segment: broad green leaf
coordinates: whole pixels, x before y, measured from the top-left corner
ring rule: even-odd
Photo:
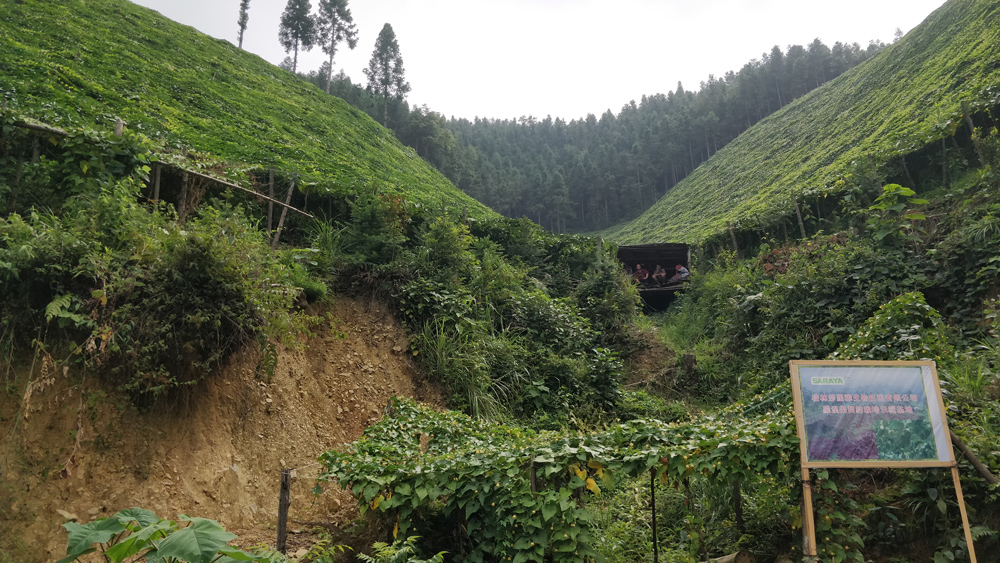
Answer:
[[[125,527],[115,518],[102,518],[84,525],[76,523],[67,523],[63,525],[69,534],[67,549],[67,555],[79,555],[96,543],[107,543],[113,536],[125,531]]]
[[[136,522],[143,528],[159,522],[161,520],[152,511],[138,507],[133,508],[120,511],[113,516],[123,524],[127,524],[132,521]]]
[[[220,549],[226,546],[228,542],[238,536],[226,531],[216,521],[200,518],[190,518],[191,525],[177,531],[156,543],[158,554],[164,558],[172,557],[190,563],[210,563],[217,554]]]
[[[58,563],[71,563],[77,560],[80,556],[88,554],[96,551],[96,548],[90,548],[78,554],[67,556],[55,562]]]

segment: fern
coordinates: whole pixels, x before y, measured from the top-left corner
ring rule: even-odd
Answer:
[[[55,318],[60,318],[66,316],[67,309],[71,304],[73,300],[73,295],[69,294],[64,294],[58,296],[45,307],[46,322],[51,322]]]

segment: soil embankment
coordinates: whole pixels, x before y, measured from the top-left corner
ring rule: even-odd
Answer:
[[[352,496],[332,486],[319,497],[311,493],[320,452],[338,448],[360,437],[365,427],[380,418],[390,396],[410,397],[440,405],[440,393],[417,376],[404,331],[383,306],[367,301],[339,298],[334,305],[312,312],[331,319],[315,329],[316,334],[302,350],[280,350],[277,366],[269,382],[257,374],[258,354],[252,347],[240,353],[178,403],[139,413],[100,383],[69,370],[45,368],[37,361],[31,388],[26,367],[0,393],[0,563],[56,560],[65,553],[66,535],[60,525],[70,516],[83,523],[136,505],[150,509],[162,517],[175,518],[180,513],[217,519],[240,537],[240,544],[274,543],[280,469],[295,468],[290,520],[344,522],[357,515]]]

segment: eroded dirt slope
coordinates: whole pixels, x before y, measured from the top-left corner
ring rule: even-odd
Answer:
[[[440,394],[417,376],[403,328],[379,304],[339,297],[334,306],[311,312],[337,319],[323,324],[302,350],[280,350],[278,365],[270,382],[256,375],[259,353],[254,349],[245,350],[176,405],[159,407],[144,413],[136,412],[92,378],[37,361],[31,386],[24,368],[15,379],[7,376],[0,403],[0,561],[52,561],[65,554],[66,534],[60,526],[69,516],[84,522],[133,506],[148,507],[162,517],[175,518],[180,513],[217,519],[241,537],[240,544],[274,543],[280,469],[295,468],[290,516],[293,521],[345,522],[357,514],[352,497],[332,486],[320,496],[312,495],[317,457],[324,450],[340,448],[361,436],[363,429],[381,416],[390,396],[413,397],[432,404],[441,404]]]

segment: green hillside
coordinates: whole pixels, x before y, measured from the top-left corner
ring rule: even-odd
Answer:
[[[131,128],[163,142],[167,149],[185,148],[253,166],[272,165],[288,173],[297,173],[320,190],[351,193],[364,186],[376,186],[423,204],[465,206],[473,216],[492,214],[486,207],[461,193],[445,178],[364,113],[251,54],[124,0],[72,0],[56,2],[27,0],[0,4],[0,92],[14,112],[62,127],[84,126],[108,130],[118,116]]]
[[[961,118],[961,101],[968,101],[974,109],[994,105],[1000,78],[1000,3],[990,0],[951,0],[890,48],[761,121],[708,160],[637,219],[603,233],[618,242],[693,241],[722,232],[727,221],[748,226],[766,225],[791,212],[790,191],[812,195],[838,193],[853,160],[881,164],[953,133]]]

